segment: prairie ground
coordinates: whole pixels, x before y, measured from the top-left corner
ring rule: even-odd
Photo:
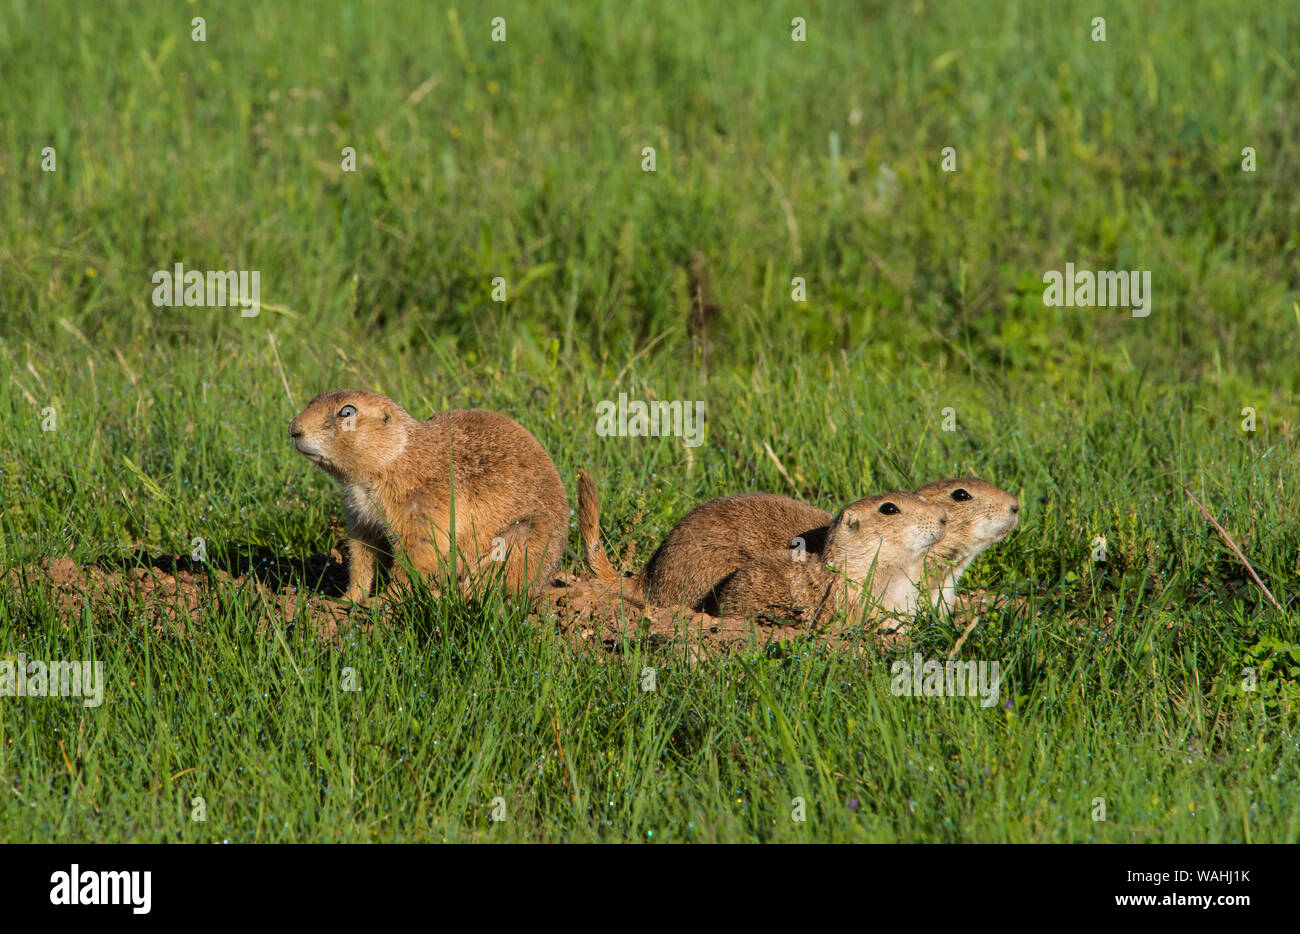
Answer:
[[[723,4],[398,4],[394,3],[62,4],[15,1],[0,25],[0,659],[102,661],[104,699],[0,696],[0,835],[7,841],[661,841],[1296,842],[1300,837],[1300,465],[1300,152],[1299,9],[1278,3],[809,3],[802,10],[752,12]],[[487,406],[521,421],[551,453],[575,505],[578,467],[597,476],[613,560],[631,572],[693,504],[750,489],[789,494],[834,510],[861,496],[973,472],[1021,497],[1020,527],[972,566],[963,589],[989,597],[958,657],[1000,664],[1000,699],[897,696],[890,673],[895,660],[947,658],[970,619],[922,618],[913,643],[836,651],[796,632],[706,655],[631,618],[597,638],[575,638],[565,617],[490,593],[472,598],[415,594],[397,609],[340,610],[343,497],[288,441],[286,423],[317,392],[346,385],[388,393],[420,418],[443,408]],[[703,441],[598,434],[597,405],[627,398],[705,403]],[[184,268],[260,272],[259,309],[155,305],[154,273]],[[1150,272],[1149,312],[1046,303],[1044,276],[1075,268]],[[1184,491],[1205,503],[1277,600],[1273,604]],[[575,527],[565,572],[580,571]]]

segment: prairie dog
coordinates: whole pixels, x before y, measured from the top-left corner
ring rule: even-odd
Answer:
[[[798,561],[790,550],[772,551],[744,565],[719,585],[714,594],[720,615],[772,620],[791,619],[804,623],[820,623],[840,608],[854,613],[869,602],[873,612],[912,614],[916,608],[926,553],[944,536],[947,520],[944,508],[905,491],[862,498],[846,507],[830,524],[821,554]]]
[[[940,505],[946,510],[949,519],[946,533],[926,558],[924,587],[929,591],[929,600],[936,608],[950,612],[954,605],[958,580],[976,557],[1011,532],[1017,524],[1020,504],[1015,496],[973,476],[935,481],[916,490],[916,495],[929,503]]]
[[[370,391],[338,390],[317,395],[290,423],[289,433],[296,449],[340,483],[345,493],[349,542],[349,599],[360,600],[370,594],[377,564],[391,562],[394,581],[404,579],[403,566],[392,559],[399,548],[417,572],[428,577],[449,564],[454,535],[458,578],[464,586],[481,573],[501,566],[507,586],[515,593],[535,591],[550,581],[563,554],[569,515],[565,488],[547,452],[527,430],[501,413],[475,409],[446,411],[420,422],[393,400]]]
[[[602,580],[622,587],[632,598],[662,606],[701,609],[710,592],[729,575],[753,559],[772,551],[792,548],[795,538],[803,538],[803,546],[809,554],[820,552],[825,544],[827,528],[834,517],[830,513],[787,497],[764,493],[749,493],[713,499],[689,511],[672,529],[640,572],[626,578],[619,574],[609,561],[599,538],[599,499],[593,482],[585,470],[579,470],[579,525],[586,566]]]

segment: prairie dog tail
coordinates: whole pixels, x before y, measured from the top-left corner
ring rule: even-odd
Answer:
[[[600,508],[598,494],[594,483],[585,469],[579,467],[578,474],[579,529],[585,566],[601,580],[611,583],[623,583],[623,578],[612,565],[607,556],[600,539]]]

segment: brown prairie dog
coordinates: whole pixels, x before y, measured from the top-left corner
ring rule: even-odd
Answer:
[[[290,422],[289,433],[296,449],[340,483],[346,496],[349,543],[349,599],[359,600],[370,594],[378,564],[391,562],[394,580],[405,577],[401,563],[392,559],[398,549],[421,575],[434,576],[450,563],[453,534],[456,546],[456,569],[462,585],[501,566],[507,586],[515,593],[535,591],[550,581],[563,554],[569,518],[567,492],[548,454],[528,431],[508,417],[488,410],[451,410],[421,422],[386,396],[359,390],[339,390],[320,394]]]
[[[640,572],[625,579],[609,562],[599,537],[599,499],[593,482],[584,470],[579,470],[579,524],[586,566],[602,580],[622,587],[633,599],[668,607],[705,608],[706,597],[723,579],[750,561],[777,549],[791,549],[795,539],[801,539],[808,554],[820,553],[825,541],[827,528],[833,518],[828,512],[786,497],[763,493],[749,493],[713,499],[691,510],[670,532]]]
[[[766,620],[791,619],[804,623],[820,623],[841,608],[853,613],[870,604],[872,618],[884,613],[913,614],[918,600],[917,586],[923,575],[925,555],[944,535],[947,520],[944,508],[905,491],[867,497],[849,505],[831,522],[822,551],[798,561],[790,550],[772,551],[746,564],[720,584],[714,595],[720,614]]]
[[[927,502],[943,506],[949,519],[946,533],[926,558],[924,587],[928,590],[930,603],[937,608],[950,612],[954,607],[957,583],[964,572],[978,555],[1010,533],[1017,524],[1020,504],[1016,497],[993,485],[973,477],[938,480],[919,488],[915,494]]]

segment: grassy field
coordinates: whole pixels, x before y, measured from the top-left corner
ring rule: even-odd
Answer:
[[[853,659],[806,644],[692,664],[680,645],[607,654],[572,650],[511,601],[420,598],[331,649],[297,627],[268,626],[265,599],[235,586],[195,612],[183,635],[153,633],[130,598],[69,613],[50,593],[0,582],[0,657],[103,660],[106,701],[0,697],[0,838],[7,841],[1300,841],[1300,214],[1299,9],[1287,3],[809,3],[760,14],[725,5],[274,3],[66,4],[16,0],[0,17],[0,571],[59,557],[113,565],[188,552],[200,536],[217,570],[274,554],[296,562],[338,546],[342,498],[330,480],[290,448],[286,423],[317,391],[349,385],[389,393],[419,417],[447,407],[486,406],[516,417],[547,446],[573,499],[580,465],[599,477],[611,550],[632,569],[689,507],[709,497],[761,488],[837,508],[860,496],[972,471],[1022,498],[1021,527],[974,566],[964,583],[1022,599],[981,619],[961,655],[1002,665],[1002,703],[892,695],[887,649]],[[1043,275],[1066,266],[1152,272],[1152,313],[1045,305]],[[262,310],[154,306],[152,274],[180,262],[188,268],[260,270]],[[707,442],[598,436],[595,405],[630,398],[705,401]],[[1273,608],[1182,489],[1208,505],[1285,609]],[[946,657],[961,627],[927,618],[907,656]],[[807,42],[791,41],[792,17],[806,18]],[[1258,691],[1242,691],[1242,668],[1257,670]],[[490,41],[495,16],[506,18],[507,41]]]

